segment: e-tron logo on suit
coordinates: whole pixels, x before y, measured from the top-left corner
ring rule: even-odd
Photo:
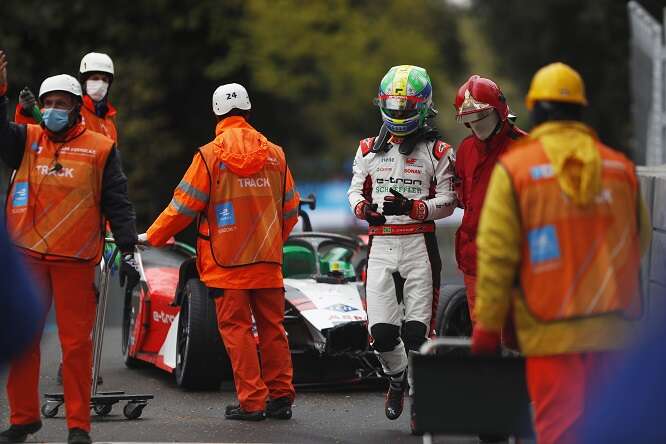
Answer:
[[[422,185],[422,181],[418,179],[396,178],[391,177],[387,179],[379,178],[376,179],[377,184],[395,184],[416,185]]]

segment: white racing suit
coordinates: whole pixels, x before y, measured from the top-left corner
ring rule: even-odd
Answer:
[[[425,221],[416,220],[407,215],[387,216],[385,225],[369,228],[370,242],[366,287],[369,330],[373,340],[373,346],[387,375],[398,375],[404,371],[408,362],[406,350],[417,351],[430,335],[439,296],[441,264],[433,221],[451,215],[456,205],[456,197],[453,186],[454,160],[451,146],[439,140],[421,140],[409,155],[401,154],[397,143],[387,142],[387,151],[371,152],[374,138],[362,140],[355,157],[351,185],[348,191],[349,204],[357,217],[363,218],[360,209],[364,202],[377,204],[381,213],[385,196],[392,196],[388,189],[393,188],[407,198],[424,201],[427,208]]]

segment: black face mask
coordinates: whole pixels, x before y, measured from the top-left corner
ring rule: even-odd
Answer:
[[[548,121],[582,121],[583,108],[581,105],[569,103],[559,102],[537,101],[535,104],[533,109],[530,114],[530,118],[533,125],[536,126]]]

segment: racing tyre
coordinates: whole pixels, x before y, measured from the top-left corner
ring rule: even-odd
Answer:
[[[459,286],[449,286],[444,288],[440,300],[440,306],[438,307],[437,326],[438,336],[459,337],[470,337],[472,333],[472,323],[469,314],[465,287]]]
[[[207,287],[196,278],[191,278],[186,282],[184,294],[181,304],[177,334],[177,349],[175,374],[177,385],[183,388],[197,390],[218,389],[222,380],[232,378],[231,367],[218,330],[215,306],[214,301],[209,297]]]
[[[141,292],[146,290],[145,282],[141,282],[132,289],[131,293],[125,293],[125,300],[123,309],[122,328],[122,350],[123,360],[127,368],[139,368],[143,363],[129,354],[130,345],[134,335],[136,322],[136,318],[139,314]]]

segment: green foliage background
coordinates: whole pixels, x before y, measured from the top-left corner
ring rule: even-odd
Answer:
[[[210,101],[213,90],[221,83],[238,82],[248,87],[253,105],[252,123],[285,149],[297,181],[349,177],[351,162],[359,139],[375,134],[380,123],[379,114],[371,102],[381,76],[394,64],[415,64],[427,68],[433,81],[435,102],[440,111],[437,122],[445,138],[456,145],[467,131],[455,125],[452,103],[457,87],[473,72],[494,78],[505,91],[513,111],[520,115],[519,125],[529,127],[522,101],[532,75],[541,65],[559,59],[570,63],[581,71],[587,83],[592,106],[587,116],[606,141],[628,151],[631,131],[628,118],[628,30],[625,2],[616,0],[577,1],[573,0],[472,0],[470,8],[461,9],[441,0],[354,1],[350,0],[199,0],[67,1],[3,0],[0,18],[0,45],[9,55],[10,96],[15,98],[24,85],[37,91],[43,77],[64,72],[76,74],[81,56],[90,51],[108,52],[115,61],[117,75],[111,89],[111,101],[118,109],[119,145],[142,229],[163,209],[197,147],[212,139],[214,126]],[[647,6],[658,12],[659,0],[644,0]]]

